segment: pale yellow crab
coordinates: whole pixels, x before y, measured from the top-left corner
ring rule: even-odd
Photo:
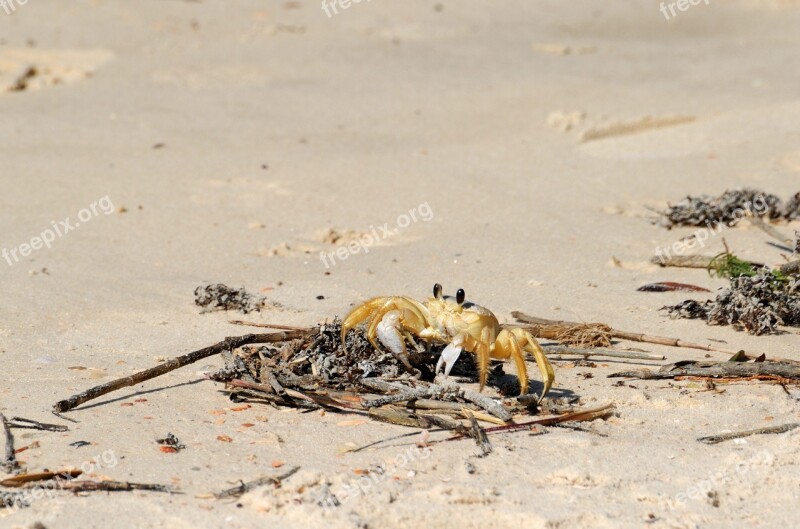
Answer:
[[[358,306],[343,320],[341,338],[344,345],[347,332],[363,322],[367,322],[367,338],[376,349],[380,350],[379,342],[400,360],[409,370],[413,370],[406,353],[406,340],[415,344],[415,337],[429,343],[440,343],[447,344],[440,357],[435,370],[437,374],[444,363],[447,377],[463,349],[476,354],[478,359],[480,390],[485,386],[490,358],[501,359],[514,359],[523,396],[528,390],[528,377],[523,351],[533,355],[542,374],[544,385],[539,400],[547,393],[555,378],[553,369],[540,345],[528,331],[517,327],[502,327],[494,314],[485,308],[465,300],[464,289],[459,289],[455,298],[442,295],[442,286],[437,283],[433,289],[433,297],[422,303],[405,296],[376,297]]]

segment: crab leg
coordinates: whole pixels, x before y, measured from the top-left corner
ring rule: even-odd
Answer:
[[[517,340],[524,351],[531,353],[534,357],[542,375],[543,383],[543,389],[539,399],[541,401],[547,393],[551,387],[555,378],[554,370],[538,342],[529,332],[517,327],[505,329],[512,334]]]
[[[378,297],[372,299],[357,307],[349,313],[342,323],[341,332],[341,339],[345,353],[348,353],[345,339],[348,331],[356,327],[369,318],[381,306],[385,304],[390,298],[384,297]]]
[[[412,373],[418,372],[411,366],[407,356],[404,334],[415,333],[419,334],[426,326],[424,313],[425,309],[412,299],[403,297],[384,297],[371,300],[354,310],[345,320],[342,327],[342,335],[343,343],[347,331],[368,319],[367,337],[370,342],[377,350],[381,350],[378,341],[391,352]]]

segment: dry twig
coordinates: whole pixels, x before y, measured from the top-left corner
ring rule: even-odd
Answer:
[[[759,434],[778,434],[787,432],[799,427],[800,427],[800,423],[796,422],[782,425],[768,427],[744,431],[720,434],[717,435],[701,437],[696,440],[709,444],[717,444],[728,440],[737,439]]]
[[[607,377],[626,377],[640,379],[670,379],[687,376],[693,377],[731,378],[772,377],[782,379],[800,379],[800,367],[799,363],[774,361],[760,362],[706,362],[684,361],[663,366],[659,371],[655,372],[648,369],[643,369],[613,373]]]
[[[259,487],[269,484],[275,485],[276,487],[281,485],[282,481],[296,473],[301,468],[297,466],[291,468],[279,476],[266,476],[247,482],[242,482],[238,485],[213,494],[216,499],[235,498]]]
[[[527,328],[537,337],[535,332],[538,327],[544,325],[544,326],[568,328],[578,326],[594,325],[604,327],[607,331],[608,337],[640,342],[674,347],[689,348],[715,352],[720,352],[732,355],[737,352],[719,348],[709,345],[689,342],[676,338],[663,337],[618,330],[603,324],[584,324],[572,322],[549,320],[528,315],[519,311],[515,311],[511,313],[518,321],[531,325]],[[550,338],[547,336],[541,336],[544,338]]]
[[[656,361],[665,360],[665,356],[647,353],[638,352],[618,351],[606,349],[589,349],[568,347],[557,345],[542,345],[543,348],[550,359],[552,354],[583,356],[585,358],[592,356],[599,356],[613,358],[631,359],[652,360]]]
[[[282,342],[307,336],[308,331],[286,331],[277,333],[261,334],[252,334],[236,337],[230,337],[214,345],[172,359],[155,367],[97,386],[64,400],[57,402],[54,406],[54,411],[58,413],[69,411],[86,402],[92,400],[121,388],[132,386],[159,376],[179,368],[220,353],[232,350],[245,344]]]
[[[18,471],[19,465],[15,454],[14,443],[14,439],[9,422],[4,415],[0,412],[0,423],[1,421],[4,432],[5,440],[5,455],[1,465],[8,473],[12,473]]]

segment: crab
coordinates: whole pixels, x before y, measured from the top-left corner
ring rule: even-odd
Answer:
[[[444,367],[445,376],[449,376],[450,371],[464,349],[477,355],[480,389],[485,387],[490,359],[512,359],[515,363],[522,396],[528,393],[528,377],[524,353],[532,353],[542,374],[544,386],[539,401],[546,395],[555,378],[553,369],[542,348],[530,332],[518,327],[501,326],[497,318],[490,310],[466,300],[464,289],[458,289],[455,298],[443,295],[442,285],[436,283],[433,288],[433,297],[422,303],[406,296],[375,297],[353,309],[344,320],[341,329],[341,339],[346,353],[345,339],[348,331],[367,321],[366,335],[369,341],[378,350],[382,350],[381,345],[387,349],[411,372],[415,372],[408,359],[406,342],[416,345],[415,337],[429,345],[436,343],[446,344],[436,365],[436,374]]]

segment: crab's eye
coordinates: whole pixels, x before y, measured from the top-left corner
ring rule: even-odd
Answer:
[[[437,283],[433,286],[433,292],[434,298],[439,299],[441,299],[443,289],[441,284]]]
[[[465,291],[462,289],[458,289],[457,293],[456,294],[456,300],[459,305],[463,304],[465,300]]]

